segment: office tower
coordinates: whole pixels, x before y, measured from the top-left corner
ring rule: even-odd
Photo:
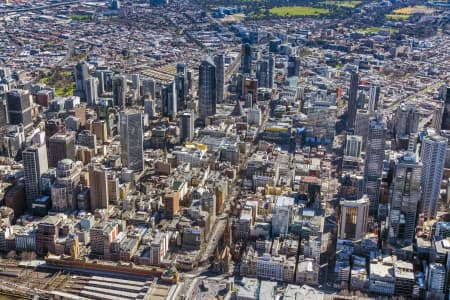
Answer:
[[[444,111],[443,118],[442,129],[450,130],[450,87],[447,87],[445,90],[444,94],[443,92],[444,106]]]
[[[215,76],[216,82],[216,99],[217,103],[222,103],[224,100],[224,96],[225,74],[225,58],[224,54],[219,54],[214,57],[214,63],[216,67],[216,72]]]
[[[268,88],[273,88],[274,86],[275,68],[275,60],[272,54],[270,54],[268,58],[269,65],[268,76],[269,76],[268,81]]]
[[[427,289],[429,293],[429,297],[426,299],[443,299],[445,295],[444,295],[446,283],[446,270],[443,264],[437,263],[433,263],[428,266],[427,275]]]
[[[182,141],[192,141],[194,137],[194,114],[192,113],[184,113],[181,117],[181,132],[180,137]]]
[[[49,146],[48,151],[48,161],[49,167],[57,167],[59,161],[67,158],[68,159],[75,160],[76,149],[75,146],[75,138],[74,134],[68,133],[56,133],[49,139],[48,146]]]
[[[370,89],[369,96],[368,108],[369,114],[373,114],[378,108],[380,96],[380,90],[381,92],[380,86],[376,85],[371,85]]]
[[[125,76],[120,74],[113,76],[112,82],[113,102],[115,106],[118,106],[124,108],[126,104],[127,85],[127,81]]]
[[[282,234],[287,234],[288,232],[289,225],[291,221],[292,217],[292,212],[294,204],[294,198],[281,196],[278,197],[273,210],[272,225],[272,234],[275,236]]]
[[[354,135],[361,136],[362,138],[362,151],[365,151],[367,143],[367,139],[369,131],[370,115],[368,111],[367,110],[359,109],[356,113],[355,123],[354,130]]]
[[[144,101],[144,112],[148,117],[150,119],[154,118],[156,115],[156,104],[154,100],[147,99],[145,100]]]
[[[442,127],[444,111],[444,107],[443,104],[438,104],[435,109],[433,114],[432,123],[432,127],[438,132],[440,131]]]
[[[123,166],[134,171],[142,171],[144,167],[143,152],[143,126],[142,113],[134,110],[129,110],[127,111],[120,112],[120,131],[121,153],[121,158]]]
[[[176,72],[177,74],[181,74],[186,75],[187,71],[187,65],[183,63],[178,63],[176,67]]]
[[[287,73],[287,77],[298,77],[300,74],[300,58],[297,56],[289,56],[288,61]]]
[[[6,94],[1,92],[0,93],[0,127],[2,127],[8,124],[8,118],[6,106]]]
[[[345,156],[360,157],[362,149],[362,142],[363,140],[361,136],[352,135],[348,135],[346,139],[346,145],[344,153]]]
[[[423,213],[424,218],[428,220],[436,217],[439,205],[441,181],[443,176],[443,171],[446,158],[446,153],[448,142],[447,138],[441,136],[433,133],[423,138],[421,149],[421,158],[423,166],[421,186],[422,190],[422,199],[420,205],[420,213]]]
[[[56,179],[51,189],[52,209],[57,212],[63,212],[69,210],[73,210],[77,209],[77,196],[79,192],[79,187],[81,171],[81,165],[77,163],[70,159],[64,159],[59,161],[57,166],[56,173]]]
[[[180,200],[180,196],[178,191],[171,191],[165,193],[163,198],[164,208],[164,214],[166,218],[172,219],[178,212],[180,208],[180,203],[179,205]]]
[[[252,68],[252,48],[250,44],[246,43],[247,44],[243,44],[241,50],[241,73],[246,74],[251,74]]]
[[[12,90],[6,93],[6,104],[9,124],[16,125],[22,124],[25,130],[32,127],[32,105],[31,107],[32,99],[30,93],[26,90]]]
[[[161,90],[161,98],[162,116],[171,118],[170,119],[170,120],[174,120],[176,119],[177,109],[177,96],[175,87],[175,83],[172,81],[164,86]]]
[[[347,113],[348,111],[347,122],[347,128],[354,128],[355,124],[356,115],[357,109],[357,94],[359,82],[359,77],[358,73],[354,72],[351,73],[350,81],[349,98],[348,102],[348,106]]]
[[[415,235],[415,231],[417,211],[420,200],[421,190],[420,186],[422,170],[422,164],[416,160],[414,153],[408,151],[404,156],[399,159],[395,167],[395,172],[393,178],[393,185],[390,204],[388,230],[388,239],[389,243],[403,247],[411,245]]]
[[[84,92],[86,99],[87,104],[90,106],[95,106],[98,100],[98,85],[99,83],[97,78],[95,78],[91,77],[84,81]]]
[[[216,67],[210,57],[208,57],[201,62],[199,69],[199,86],[198,90],[199,96],[199,113],[200,117],[204,122],[210,116],[216,115],[216,99],[217,95],[216,90],[216,81],[215,77],[216,71]]]
[[[363,195],[361,199],[355,200],[344,200],[340,202],[341,209],[341,213],[339,225],[339,239],[349,239],[358,240],[363,238],[367,230],[369,210],[370,201],[367,195]]]
[[[418,133],[419,117],[419,111],[415,104],[410,103],[406,104],[407,103],[401,103],[397,110],[395,126],[396,138],[399,139],[406,137],[407,138],[412,133]]]
[[[386,124],[381,118],[377,118],[370,121],[365,162],[364,174],[365,180],[365,192],[368,196],[370,200],[370,211],[371,215],[377,215],[379,198],[379,188],[382,172],[382,165],[385,153],[386,131]]]
[[[143,96],[148,96],[152,99],[155,99],[156,97],[156,82],[152,79],[146,79],[144,80],[143,81]]]
[[[177,104],[177,110],[180,111],[185,110],[187,107],[187,98],[188,94],[187,85],[187,81],[185,73],[178,73],[175,77],[175,85]]]
[[[112,84],[113,72],[109,70],[96,70],[95,75],[98,80],[98,95],[103,95],[103,94],[112,92]]]
[[[256,69],[256,77],[258,81],[258,86],[261,87],[269,88],[270,83],[269,82],[269,61],[267,60],[261,60],[257,62]]]
[[[100,166],[95,165],[92,162],[89,166],[90,195],[90,207],[92,211],[96,209],[108,209],[108,198],[109,200],[108,191],[108,180],[107,171]]]
[[[84,83],[88,78],[88,66],[86,62],[84,61],[79,61],[74,67],[74,74],[76,89],[77,92],[82,92],[84,96]]]
[[[26,197],[27,203],[27,208],[31,210],[33,201],[40,195],[41,185],[40,177],[43,173],[47,172],[48,168],[47,153],[46,145],[44,144],[42,145],[34,145],[24,150],[22,154],[24,170],[25,184]]]

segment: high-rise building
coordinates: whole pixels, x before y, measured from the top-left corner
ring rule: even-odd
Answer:
[[[179,204],[180,200],[180,196],[178,191],[169,191],[171,192],[166,192],[163,199],[164,207],[164,213],[166,218],[172,219],[178,212],[180,207]]]
[[[275,60],[272,54],[270,54],[268,58],[269,65],[269,69],[268,74],[269,75],[268,82],[268,88],[273,88],[274,86],[275,68]]]
[[[202,61],[199,70],[199,86],[198,90],[199,96],[199,114],[201,119],[205,121],[208,117],[216,114],[217,95],[216,90],[216,67],[210,57],[208,57]]]
[[[247,43],[245,44],[243,44],[241,50],[241,73],[246,74],[251,74],[252,68],[252,58],[253,60],[252,53],[253,51],[251,45]]]
[[[418,133],[419,117],[420,114],[418,109],[415,104],[410,103],[406,104],[407,103],[401,103],[397,110],[396,120],[395,125],[396,138],[399,139],[406,137],[407,139],[411,133]]]
[[[391,244],[403,247],[411,245],[415,234],[416,221],[417,211],[420,200],[421,190],[420,186],[422,170],[422,164],[416,160],[414,153],[408,152],[399,159],[395,167],[395,171],[393,181],[393,185],[390,203],[388,230],[388,240]]]
[[[299,57],[295,55],[291,55],[288,59],[287,73],[287,77],[298,77],[300,74],[300,59]]]
[[[84,92],[86,99],[87,104],[90,106],[95,106],[98,100],[98,88],[99,82],[97,78],[91,77],[84,81]]]
[[[27,208],[31,210],[33,201],[40,195],[41,185],[40,176],[48,170],[47,151],[45,143],[42,145],[34,145],[24,150],[22,154],[24,168],[26,197],[27,203]]]
[[[180,119],[181,125],[181,132],[180,137],[182,141],[192,141],[194,137],[194,117],[193,113],[184,113],[181,117],[181,121]]]
[[[52,209],[57,212],[63,212],[69,210],[73,210],[77,209],[77,196],[79,192],[79,188],[81,169],[79,162],[77,163],[70,159],[64,159],[58,162],[56,172],[56,180],[51,189]]]
[[[435,109],[433,115],[432,122],[432,126],[435,130],[439,132],[442,128],[443,119],[444,111],[444,105],[442,104],[438,104]]]
[[[134,110],[128,110],[120,113],[120,132],[121,154],[122,165],[134,171],[142,171],[144,167],[143,150],[143,120],[142,113]]]
[[[257,62],[256,67],[256,77],[258,81],[258,86],[261,87],[269,88],[270,83],[269,82],[270,78],[269,77],[269,61],[267,60],[261,60]]]
[[[369,208],[370,201],[367,195],[363,195],[363,197],[357,200],[344,200],[340,202],[341,208],[341,213],[339,227],[339,238],[344,239],[351,239],[358,240],[364,237],[364,235],[367,231]]]
[[[443,118],[442,129],[450,130],[450,87],[446,87],[445,90],[444,94],[443,92],[444,106],[444,111]]]
[[[368,106],[368,110],[370,114],[373,114],[378,108],[380,97],[380,92],[381,90],[379,85],[371,85],[370,89]]]
[[[75,142],[75,138],[74,134],[68,133],[57,133],[50,137],[48,144],[49,148],[48,149],[48,161],[49,167],[57,167],[59,161],[67,158],[68,159],[75,160],[76,150]]]
[[[188,96],[187,83],[186,74],[184,73],[178,73],[175,77],[175,83],[174,81],[175,86],[177,103],[177,107],[176,105],[178,111],[185,110],[187,106],[187,100]]]
[[[89,166],[90,195],[90,206],[91,210],[100,209],[108,209],[108,202],[109,198],[108,193],[108,178],[106,170],[92,163]]]
[[[77,92],[81,92],[83,97],[81,98],[84,98],[84,87],[85,87],[84,83],[88,78],[88,66],[86,62],[84,61],[79,61],[74,67],[74,74],[76,89]]]
[[[379,195],[380,182],[382,174],[382,166],[385,155],[386,129],[386,124],[380,117],[371,120],[370,122],[365,161],[364,175],[365,181],[365,192],[368,196],[370,200],[370,211],[371,215],[377,215],[378,211]]]
[[[115,106],[118,106],[124,108],[126,104],[127,84],[126,76],[119,74],[114,76],[112,80],[112,84],[113,102]]]
[[[354,72],[351,73],[350,81],[349,98],[348,102],[348,106],[347,113],[348,111],[347,122],[347,128],[354,128],[355,124],[356,115],[357,109],[357,94],[359,82],[359,77],[358,73]]]
[[[136,74],[131,74],[131,88],[133,91],[135,95],[136,101],[141,96],[140,92],[141,82],[140,78],[140,74],[134,73]]]
[[[215,76],[216,82],[216,99],[217,103],[222,103],[224,100],[224,96],[225,74],[225,58],[224,54],[219,54],[214,57],[214,63],[216,67],[216,72]]]
[[[1,127],[5,126],[8,122],[8,117],[6,107],[6,103],[5,98],[6,100],[6,94],[0,92],[0,127]]]
[[[156,84],[155,80],[151,79],[147,79],[143,80],[143,96],[148,96],[152,99],[154,100],[156,97]]]
[[[354,130],[354,135],[361,136],[362,138],[362,151],[365,151],[367,143],[367,139],[369,131],[370,117],[370,115],[368,111],[363,109],[359,109],[356,113],[356,116]]]
[[[175,87],[175,83],[172,81],[164,86],[161,90],[161,98],[162,116],[167,117],[168,117],[172,120],[176,120],[177,108],[177,95]]]
[[[95,73],[95,75],[98,80],[98,95],[101,96],[105,94],[105,93],[109,93],[112,92],[112,86],[113,72],[109,70],[101,70],[97,69]]]
[[[441,136],[433,133],[423,138],[421,149],[421,158],[423,166],[421,186],[422,190],[422,199],[420,205],[420,213],[423,213],[423,217],[428,220],[436,217],[438,209],[440,197],[440,190],[444,167],[446,158],[446,154],[448,142],[447,138]]]
[[[346,145],[344,153],[345,156],[360,157],[362,149],[362,140],[363,140],[361,136],[353,135],[348,135],[346,139]]]
[[[7,108],[8,120],[9,124],[16,125],[22,124],[25,130],[32,127],[32,101],[31,94],[26,90],[12,90],[6,93],[6,104]]]
[[[446,271],[445,266],[439,263],[433,263],[428,266],[427,278],[427,288],[429,295],[428,299],[443,299],[445,295],[446,279]]]

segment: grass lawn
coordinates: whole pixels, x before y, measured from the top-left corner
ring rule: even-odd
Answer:
[[[399,30],[394,28],[376,27],[366,27],[368,28],[363,28],[362,27],[361,32],[366,33],[372,34],[377,33],[381,30],[387,30],[392,32],[396,32]]]
[[[70,16],[70,19],[80,21],[88,21],[92,19],[92,16],[90,15],[74,14]]]
[[[395,20],[405,20],[409,18],[410,16],[411,15],[403,14],[387,14],[385,15],[386,19]]]
[[[404,15],[410,15],[415,13],[419,13],[430,14],[434,12],[434,9],[428,7],[423,5],[416,5],[416,6],[400,8],[393,11],[393,14]]]
[[[66,71],[56,70],[39,80],[50,87],[54,87],[56,96],[61,96],[65,97],[72,96],[75,90],[75,86],[73,76],[71,71]]]
[[[342,1],[336,0],[326,0],[328,1],[320,2],[318,3],[327,5],[343,7],[354,8],[363,2],[359,0],[351,1],[353,0],[346,0]]]
[[[269,10],[270,13],[279,16],[317,16],[324,15],[329,13],[329,10],[324,8],[318,8],[307,6],[285,6],[281,7],[276,7]]]

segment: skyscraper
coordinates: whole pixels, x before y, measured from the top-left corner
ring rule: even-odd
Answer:
[[[360,157],[362,149],[362,138],[361,136],[353,135],[348,135],[346,138],[346,145],[344,153],[345,156]]]
[[[417,211],[420,199],[421,191],[420,185],[422,170],[422,164],[417,161],[413,152],[407,152],[404,156],[399,159],[395,167],[395,171],[393,181],[393,185],[390,203],[390,207],[388,229],[388,239],[389,243],[403,247],[407,246],[411,244],[415,235],[415,231]]]
[[[347,128],[354,128],[355,124],[356,115],[357,107],[357,94],[359,81],[359,77],[358,73],[354,72],[351,73],[350,81],[349,98],[348,105]]]
[[[181,134],[180,134],[182,142],[183,141],[192,141],[194,137],[194,115],[191,113],[184,113],[181,117],[180,124],[181,130]]]
[[[407,139],[411,133],[418,133],[419,117],[419,111],[415,104],[409,103],[401,103],[397,109],[395,126],[396,138],[399,139],[406,137]]]
[[[59,161],[67,158],[73,160],[75,159],[76,149],[75,142],[75,138],[74,134],[68,133],[55,133],[49,140],[48,159],[48,163],[50,167],[57,167]]]
[[[258,81],[258,86],[261,87],[269,88],[270,83],[269,82],[270,78],[269,77],[269,61],[267,60],[261,60],[257,62],[256,67],[256,77]]]
[[[214,57],[214,63],[216,67],[216,72],[215,76],[216,80],[216,99],[217,103],[222,103],[224,100],[224,94],[225,74],[225,59],[224,54],[219,54]]]
[[[87,104],[90,106],[95,106],[98,100],[98,87],[99,83],[98,78],[91,77],[84,81],[84,92],[86,99]]]
[[[56,180],[51,189],[52,209],[57,212],[63,212],[69,210],[73,210],[77,209],[77,196],[79,192],[79,188],[81,169],[80,162],[75,162],[70,159],[64,159],[58,162],[56,172]]]
[[[91,210],[100,209],[104,209],[108,208],[108,178],[106,170],[101,167],[91,163],[89,166],[90,193],[90,206]]]
[[[274,86],[275,68],[275,60],[272,54],[270,54],[268,58],[269,66],[268,77],[269,75],[268,82],[268,88],[273,88]]]
[[[167,117],[168,117],[172,120],[176,119],[177,109],[177,95],[175,87],[175,83],[172,81],[164,86],[161,90],[161,98],[162,112],[162,116]]]
[[[32,203],[40,194],[41,187],[40,180],[41,175],[48,170],[48,166],[46,145],[45,144],[41,145],[34,145],[24,150],[22,154],[24,168],[26,197],[27,203],[27,207],[30,211],[32,207]]]
[[[354,130],[354,135],[361,136],[362,138],[362,151],[365,151],[367,142],[367,139],[369,131],[370,115],[368,111],[363,109],[360,109],[356,111],[356,116]]]
[[[142,113],[134,110],[129,110],[120,112],[120,132],[121,154],[122,165],[127,168],[136,171],[142,171],[144,167],[143,152],[143,126]]]
[[[344,200],[340,202],[341,208],[341,213],[339,225],[339,238],[344,239],[352,239],[357,240],[363,238],[367,230],[369,207],[369,199],[367,195],[363,195],[363,197],[357,200]]]
[[[369,97],[368,110],[370,114],[373,114],[378,108],[380,96],[380,92],[381,90],[379,85],[371,85],[370,90]]]
[[[431,219],[436,217],[438,209],[440,197],[440,189],[446,157],[446,152],[448,141],[446,138],[434,133],[432,133],[423,138],[421,149],[421,158],[423,166],[421,186],[422,190],[422,199],[420,205],[420,211],[426,220]]]
[[[441,130],[443,121],[444,109],[444,105],[442,104],[438,104],[435,109],[432,120],[432,127],[438,132]]]
[[[74,67],[74,75],[76,87],[76,91],[82,93],[82,98],[84,98],[84,83],[88,78],[88,66],[86,62],[84,61],[79,61]]]
[[[187,105],[187,93],[188,95],[187,87],[187,83],[186,74],[184,73],[178,73],[175,77],[175,87],[177,103],[177,107],[176,105],[178,111],[186,109]]]
[[[31,103],[32,101],[30,93],[26,90],[12,90],[6,93],[6,97],[7,111],[9,124],[16,125],[22,124],[25,130],[32,127],[32,108]]]
[[[300,74],[300,59],[299,57],[295,55],[291,55],[288,59],[287,76],[288,77],[298,77]]]
[[[156,97],[156,93],[155,95],[156,89],[156,84],[155,80],[151,79],[146,79],[144,80],[143,81],[143,96],[148,96],[152,99],[154,100]]]
[[[216,112],[217,95],[216,90],[216,67],[210,57],[208,57],[201,62],[199,69],[199,86],[198,90],[199,96],[199,114],[201,119],[205,121],[208,117],[214,115]]]
[[[118,106],[124,108],[126,104],[127,85],[127,81],[125,76],[120,74],[113,76],[112,82],[113,102],[115,106]]]
[[[365,162],[364,174],[365,182],[365,192],[368,196],[370,200],[370,211],[371,215],[377,215],[378,210],[380,182],[382,173],[382,165],[385,153],[386,131],[386,123],[379,117],[370,121]]]
[[[247,44],[243,44],[241,50],[241,73],[246,74],[251,74],[252,68],[252,48],[250,44],[246,43]]]

